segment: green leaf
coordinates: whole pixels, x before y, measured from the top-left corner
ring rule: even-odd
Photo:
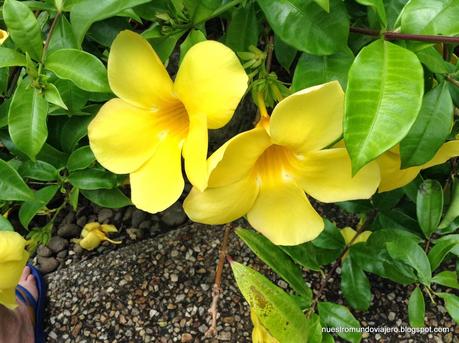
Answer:
[[[371,293],[369,280],[364,272],[353,259],[351,254],[347,255],[342,262],[341,283],[341,290],[345,299],[354,309],[361,310],[366,310],[369,308],[371,301]]]
[[[459,324],[459,297],[453,294],[447,293],[436,293],[436,295],[440,297],[444,300],[446,309],[452,318],[456,323],[457,324]]]
[[[281,249],[291,257],[294,261],[302,266],[307,269],[318,271],[320,270],[320,263],[317,261],[316,248],[309,242],[300,245],[292,246],[281,246]]]
[[[113,189],[86,190],[81,190],[81,194],[89,200],[97,205],[102,207],[113,208],[121,208],[127,206],[132,205],[130,199],[123,194],[117,187]]]
[[[79,193],[79,188],[75,187],[73,187],[70,192],[69,195],[69,202],[72,207],[74,211],[76,211],[78,207]],[[94,192],[92,191],[87,191],[90,192]]]
[[[295,48],[287,44],[279,38],[280,37],[275,36],[274,41],[274,51],[276,58],[280,65],[284,67],[288,72],[289,70],[291,65],[295,59],[296,56],[298,52]]]
[[[12,66],[26,66],[26,63],[27,64],[25,55],[22,54],[12,49],[4,47],[0,47],[0,68],[2,68]]]
[[[347,307],[330,302],[319,302],[318,309],[321,321],[323,327],[338,328],[360,328],[359,322],[352,314]],[[339,332],[337,335],[350,342],[360,342],[361,338],[361,333],[357,332]]]
[[[423,294],[419,287],[417,286],[410,295],[408,303],[408,314],[409,322],[411,327],[418,327],[416,328],[424,327],[425,305],[424,298]]]
[[[96,160],[94,155],[89,146],[83,146],[74,151],[69,157],[67,164],[67,169],[71,172],[78,170],[84,169],[90,166]]]
[[[227,29],[225,41],[226,45],[237,52],[244,51],[248,51],[248,49],[251,45],[256,46],[258,41],[259,30],[257,21],[255,3],[250,3],[245,7],[241,7],[233,10],[231,20]]]
[[[53,84],[49,83],[45,91],[45,97],[48,102],[58,106],[65,109],[65,110],[69,110],[65,104],[62,99],[58,89]]]
[[[73,82],[66,80],[61,79],[57,79],[54,84],[58,90],[63,101],[69,109],[69,111],[73,113],[81,111],[84,106],[88,100],[89,95],[87,92],[82,90],[76,86],[75,86]]]
[[[405,7],[401,19],[401,31],[404,33],[418,34],[454,36],[459,34],[459,22],[457,19],[457,13],[459,13],[459,2],[455,0],[439,0],[435,1],[427,0],[411,0]]]
[[[110,88],[108,84],[106,67],[95,56],[83,51],[74,49],[60,49],[49,54],[49,55],[46,61],[46,68],[56,74],[59,78],[69,80],[82,89],[91,92],[110,92]]]
[[[87,136],[87,129],[88,125],[92,119],[92,116],[87,116],[83,117],[73,117],[68,119],[63,125],[61,130],[60,143],[61,146],[64,151],[70,153],[74,150],[81,139]]]
[[[417,55],[422,64],[424,64],[428,69],[434,73],[439,73],[441,74],[448,73],[447,65],[443,57],[437,50],[435,47],[431,46],[416,52]]]
[[[206,40],[206,37],[202,31],[194,29],[192,29],[187,36],[183,42],[180,46],[180,64],[188,50],[195,44]]]
[[[459,241],[446,239],[444,240],[437,240],[435,244],[429,252],[428,254],[428,258],[430,262],[431,268],[433,270],[437,269],[446,256],[453,250],[459,247]],[[444,236],[447,238],[449,236]]]
[[[45,143],[42,149],[37,156],[37,159],[48,163],[52,165],[56,168],[59,169],[65,166],[68,157],[66,154],[50,145],[46,143]]]
[[[6,162],[0,159],[0,200],[13,201],[24,201],[29,200],[33,198],[33,193],[25,183],[17,171],[13,168]]]
[[[414,53],[387,41],[377,40],[361,50],[350,69],[345,104],[344,137],[352,162],[352,168],[354,174],[365,165],[398,143],[409,131],[416,119],[421,106],[424,84],[422,66]],[[400,94],[404,94],[403,98]]]
[[[457,275],[458,274],[454,271],[444,271],[437,274],[432,278],[432,282],[441,285],[445,286],[450,288],[459,289],[459,283]]]
[[[14,229],[12,225],[11,224],[8,219],[1,215],[0,216],[0,232],[3,231],[14,231]]]
[[[80,188],[82,190],[110,189],[115,187],[117,183],[116,175],[99,169],[88,169],[76,171],[70,174],[68,178],[71,184],[76,187]]]
[[[345,247],[345,242],[342,235],[336,225],[329,221],[330,220],[325,219],[324,221],[325,225],[324,229],[317,238],[315,238],[312,242],[313,245],[319,248],[337,250],[341,250]]]
[[[387,22],[386,13],[383,0],[355,0],[359,3],[363,5],[368,6],[374,9],[378,16],[380,20],[383,27],[384,29],[387,25]]]
[[[250,230],[247,230],[240,227],[236,229],[236,233],[255,254],[281,277],[290,284],[290,285],[298,294],[310,296],[312,293],[311,289],[305,284],[300,268],[290,259],[288,255],[281,250],[281,248],[275,245],[268,239],[262,235]]]
[[[5,0],[3,7],[3,17],[9,33],[16,46],[25,52],[29,53],[31,57],[38,61],[42,57],[43,45],[41,30],[36,18],[31,9],[21,1],[11,0]]]
[[[27,229],[30,223],[33,218],[41,209],[45,208],[54,196],[59,188],[59,185],[53,185],[42,188],[34,193],[36,199],[27,201],[22,204],[19,210],[19,219],[22,225]]]
[[[399,24],[395,23],[399,20],[399,16],[402,11],[408,0],[384,0],[385,7],[386,11],[388,24],[387,27],[390,29],[394,29],[394,31]]]
[[[298,91],[302,89],[328,82],[334,80],[338,80],[343,88],[344,90],[346,88],[348,73],[354,59],[354,55],[350,49],[346,49],[329,56],[316,56],[303,53],[300,58],[295,69],[292,84],[293,91]]]
[[[308,334],[308,322],[302,311],[291,297],[281,289],[273,284],[264,276],[252,269],[236,262],[232,262],[231,266],[238,286],[246,300],[259,319],[262,324],[269,332],[274,337],[281,342],[307,342]]]
[[[50,39],[48,51],[51,52],[55,50],[64,49],[78,49],[79,46],[74,34],[72,27],[65,15],[61,15],[58,20],[54,31]]]
[[[58,176],[58,172],[56,168],[52,165],[48,163],[43,161],[38,160],[34,162],[30,161],[25,162],[19,167],[18,171],[22,177],[40,181],[53,181],[57,180]]]
[[[433,232],[435,232],[440,222],[443,209],[443,190],[441,184],[435,180],[425,180],[420,186],[417,194],[416,211],[419,224],[425,236],[429,238]]]
[[[400,143],[401,167],[404,168],[421,165],[431,160],[448,137],[453,123],[453,103],[445,81],[442,84],[434,88],[425,94],[420,112],[416,120],[405,138]]]
[[[222,5],[223,1],[221,0],[202,0],[198,1],[192,0],[184,0],[184,4],[187,9],[192,23],[195,24],[202,22],[212,15],[212,13],[218,9]]]
[[[330,55],[344,49],[347,45],[347,40],[349,32],[349,21],[347,12],[343,2],[340,0],[330,0],[330,13],[325,12],[314,0],[285,0],[281,2],[274,0],[258,0],[258,3],[263,11],[273,31],[286,43],[294,47],[298,50],[315,55]]]
[[[185,31],[180,31],[179,33],[169,36],[151,39],[149,41],[160,58],[163,63],[165,64],[174,50],[176,45],[178,41]]]
[[[448,208],[442,220],[439,225],[439,229],[443,229],[447,227],[458,217],[459,217],[459,187],[457,178],[454,178],[452,194],[451,195],[451,200]]]
[[[404,263],[410,266],[416,270],[419,281],[425,285],[429,285],[431,280],[431,266],[428,258],[423,249],[416,243],[409,239],[403,238],[396,241],[386,243],[386,247],[388,252],[391,257]]]
[[[116,15],[123,10],[142,4],[149,2],[149,0],[100,0],[96,1],[90,0],[82,0],[72,6],[70,17],[73,29],[78,45],[81,45],[86,32],[93,23]]]
[[[36,156],[41,149],[47,138],[48,134],[47,123],[46,123],[48,108],[48,103],[39,90],[30,86],[28,80],[24,79],[17,88],[13,96],[9,110],[8,116],[9,130],[10,135],[13,142],[19,150],[26,154],[31,160],[35,160]]]
[[[328,0],[314,0],[320,7],[328,13],[329,11],[330,13],[330,1]]]

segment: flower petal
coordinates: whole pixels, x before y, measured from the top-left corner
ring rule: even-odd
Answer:
[[[350,157],[345,148],[336,148],[310,152],[304,156],[299,173],[299,182],[305,192],[321,202],[333,202],[360,199],[368,199],[375,193],[380,182],[380,173],[378,164],[374,162],[368,164],[353,177]]]
[[[142,165],[152,156],[159,141],[155,136],[157,131],[154,113],[132,106],[120,99],[112,99],[102,106],[97,115],[88,127],[88,134],[91,148],[94,153],[97,160],[106,168],[115,173],[123,174],[135,171]]]
[[[184,202],[184,210],[192,221],[208,224],[224,224],[235,220],[243,216],[249,211],[253,204],[258,193],[258,188],[253,177],[246,177],[239,181],[224,187],[212,188],[208,188],[202,193],[194,187]]]
[[[377,192],[384,192],[393,190],[404,186],[414,180],[421,170],[422,166],[418,166],[412,167],[405,169],[401,169],[401,161],[399,151],[397,147],[386,152],[379,156],[376,160],[380,168],[381,177],[381,181]]]
[[[258,159],[268,147],[272,144],[269,136],[263,128],[257,128],[239,134],[231,139],[216,151],[212,155],[209,159],[209,173],[210,171],[209,184],[210,187],[218,187],[230,184],[248,175]]]
[[[155,153],[149,161],[138,170],[130,174],[131,190],[132,201],[137,208],[151,213],[155,213],[166,209],[179,199],[184,187],[184,182],[181,169],[181,150],[180,139],[170,136],[164,139],[159,145]]]
[[[452,141],[446,142],[446,143],[442,145],[433,158],[428,162],[420,166],[423,170],[424,169],[437,165],[444,163],[450,159],[459,156],[459,140],[454,140]]]
[[[4,289],[0,289],[0,305],[2,305],[11,310],[14,310],[18,306],[16,301],[15,288],[16,286],[13,287]],[[19,277],[18,280],[19,282]]]
[[[324,228],[324,223],[321,217],[314,209],[301,189],[291,182],[278,182],[277,184],[263,185],[253,207],[248,213],[248,220],[251,225],[274,243],[280,245],[295,245],[310,241],[317,237]]]
[[[215,41],[205,41],[196,44],[188,50],[180,66],[175,82],[174,88],[180,99],[184,104],[190,114],[206,114],[209,128],[214,129],[224,126],[231,118],[239,102],[246,91],[248,78],[238,59],[232,50],[220,43]]]
[[[208,177],[207,168],[208,133],[207,126],[207,118],[203,115],[197,115],[190,118],[189,132],[185,141],[182,154],[185,162],[185,170],[188,178],[192,185],[193,185],[202,191],[207,187],[207,181]]]
[[[270,121],[270,134],[275,144],[290,146],[296,150],[304,152],[321,149],[329,145],[339,138],[343,131],[342,127],[344,108],[344,94],[338,81],[333,81],[325,84],[308,88],[295,93],[282,100],[274,109]]]
[[[116,95],[127,102],[133,105],[149,109],[161,107],[162,104],[170,102],[174,100],[173,93],[173,84],[164,66],[154,50],[146,40],[138,34],[131,31],[126,30],[119,33],[113,42],[110,52],[108,62],[108,79],[111,88]]]

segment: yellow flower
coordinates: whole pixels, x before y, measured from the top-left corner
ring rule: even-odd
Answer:
[[[343,92],[338,82],[332,82],[300,91],[282,100],[275,108],[269,121],[264,121],[264,126],[239,134],[226,143],[209,158],[209,187],[203,193],[194,187],[184,202],[184,209],[192,220],[209,224],[220,224],[232,221],[246,214],[251,225],[276,244],[287,245],[294,245],[309,241],[318,236],[324,227],[323,220],[310,204],[304,192],[323,202],[334,202],[354,199],[369,198],[376,190],[380,180],[378,165],[371,162],[353,178],[351,174],[351,161],[345,148],[326,149],[342,135],[343,109]]]
[[[183,155],[186,174],[192,184],[202,190],[207,187],[207,168],[208,128],[215,129],[224,126],[231,118],[247,87],[247,77],[235,54],[221,43],[214,41],[206,41],[198,43],[189,49],[173,82],[155,52],[146,40],[139,35],[130,31],[123,31],[117,36],[112,45],[108,61],[108,77],[111,89],[119,97],[111,100],[104,104],[95,118],[89,125],[88,132],[91,147],[98,161],[106,168],[115,173],[130,174],[132,201],[138,208],[153,213],[164,210],[175,202],[183,192],[184,184],[181,168],[181,156]]]
[[[344,240],[346,245],[352,244],[350,245],[352,245],[363,242],[366,242],[372,233],[371,231],[364,231],[351,243],[351,242],[354,238],[357,232],[353,229],[350,227],[346,227],[342,229],[341,228],[340,232],[343,237]],[[343,255],[343,259],[348,255],[348,251]]]
[[[0,29],[0,45],[2,45],[9,36],[9,33],[7,31],[3,30]]]
[[[5,306],[10,309],[14,309],[17,305],[16,302],[15,289],[19,281],[20,277],[29,257],[29,255],[25,248],[27,241],[19,234],[12,231],[0,231],[0,304]]]
[[[81,247],[87,250],[92,250],[98,247],[102,241],[106,240],[114,244],[120,244],[122,241],[115,241],[108,238],[106,234],[112,233],[118,231],[114,225],[102,224],[102,225],[97,222],[93,222],[85,225],[81,233],[82,239],[77,239],[74,241],[78,243]]]
[[[252,343],[279,343],[279,341],[270,334],[260,321],[259,319],[253,310],[251,310],[251,318],[253,326],[252,339]]]
[[[378,190],[380,192],[390,191],[404,186],[414,180],[421,170],[444,163],[451,158],[459,155],[459,140],[453,140],[443,144],[432,159],[428,162],[419,166],[410,167],[405,169],[401,169],[401,159],[398,145],[383,154],[376,160],[380,167],[381,173],[381,183]]]

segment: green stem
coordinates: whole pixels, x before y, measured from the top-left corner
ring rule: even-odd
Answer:
[[[47,54],[47,53],[52,35],[54,31],[57,24],[58,20],[61,15],[61,12],[58,11],[55,16],[52,23],[47,35],[47,37],[44,45],[39,68],[40,72],[41,70],[42,64],[43,66],[46,60]]]
[[[459,81],[455,79],[449,75],[446,76],[447,81],[448,81],[455,86],[459,88]]]

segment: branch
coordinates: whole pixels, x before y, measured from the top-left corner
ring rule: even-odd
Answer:
[[[459,88],[459,81],[455,79],[449,75],[448,76],[447,74],[446,79],[455,86]]]
[[[55,16],[47,35],[47,37],[44,45],[42,54],[41,59],[41,64],[44,64],[47,56],[47,53],[51,38],[56,26],[61,13],[62,12],[58,11]]]
[[[232,228],[230,224],[226,224],[225,227],[223,242],[222,243],[219,254],[219,259],[216,271],[215,280],[212,290],[212,303],[209,312],[211,314],[212,320],[211,326],[205,334],[205,337],[214,337],[217,333],[217,326],[218,304],[219,298],[222,291],[221,286],[221,281],[224,264],[225,260],[228,250],[229,234]]]
[[[439,43],[459,43],[459,37],[450,36],[432,35],[408,34],[388,31],[384,32],[367,28],[355,27],[351,27],[350,32],[371,36],[377,37],[382,36],[386,40],[407,40],[428,42]]]

